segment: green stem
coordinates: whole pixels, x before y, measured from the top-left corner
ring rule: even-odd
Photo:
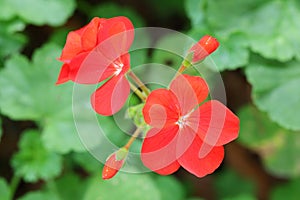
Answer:
[[[133,84],[129,81],[130,87],[133,92],[143,101],[145,101],[147,97]]]
[[[138,127],[133,134],[130,139],[124,147],[124,149],[125,147],[128,151],[130,147],[135,140],[137,138],[141,131],[141,129],[142,128]]]
[[[139,78],[135,75],[133,71],[131,71],[130,70],[129,75],[132,79],[142,90],[146,95],[147,97],[150,93],[150,91]]]
[[[17,189],[19,184],[21,180],[21,177],[16,175],[15,173],[11,180],[10,185],[10,199],[13,200],[14,194],[15,196],[16,189]]]

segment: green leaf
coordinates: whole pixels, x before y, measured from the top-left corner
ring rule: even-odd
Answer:
[[[243,40],[249,42],[252,50],[267,58],[276,59],[283,62],[290,60],[294,57],[300,58],[300,41],[298,35],[299,35],[300,23],[298,19],[300,18],[300,5],[298,1],[294,0],[289,1],[253,0],[246,1],[228,0],[225,1],[221,0],[202,0],[197,3],[193,0],[188,0],[186,5],[189,16],[192,22],[193,28],[200,28],[205,23],[209,28],[215,32],[223,31],[229,34],[241,31],[249,36]]]
[[[69,174],[66,174],[54,182],[56,190],[60,200],[66,200],[70,199],[75,200],[82,200],[84,193],[86,190],[87,185],[87,181],[72,173],[67,173]],[[48,185],[48,190],[52,189],[50,185]]]
[[[290,0],[292,1],[271,1],[260,7],[256,11],[252,16],[251,22],[249,23],[249,27],[245,28],[250,37],[249,37],[252,50],[258,53],[267,58],[276,59],[283,62],[290,60],[294,57],[300,58],[300,38],[299,40],[300,21],[298,20],[300,17],[300,5],[298,1]]]
[[[284,199],[289,200],[298,200],[299,198],[300,178],[292,180],[289,182],[276,187],[271,193],[271,199],[274,200],[280,200]]]
[[[185,9],[188,16],[191,21],[193,27],[197,29],[199,29],[205,22],[205,15],[206,15],[205,11],[206,1],[204,0],[186,0],[185,3]]]
[[[239,110],[238,115],[240,119],[240,131],[239,135],[238,140],[249,147],[254,148],[259,148],[264,146],[269,143],[269,140],[276,137],[276,136],[281,129],[276,123],[272,122],[270,122],[270,120],[266,113],[264,113],[258,110],[255,106],[249,105],[244,107]]]
[[[27,193],[23,196],[17,199],[18,200],[60,200],[53,192],[37,191],[33,191],[35,192],[31,192]]]
[[[53,44],[48,44],[35,51],[31,62],[25,57],[21,55],[15,55],[6,62],[5,68],[0,71],[0,95],[1,99],[0,106],[2,113],[16,120],[34,120],[40,125],[43,130],[43,134],[42,138],[47,148],[53,151],[61,153],[66,153],[72,150],[81,151],[85,150],[81,143],[75,127],[72,111],[72,83],[55,86],[61,64],[56,59],[61,52],[61,48]]]
[[[158,189],[150,175],[146,174],[127,174],[120,172],[113,178],[105,181],[101,180],[99,176],[97,176],[91,180],[90,184],[84,196],[83,200],[99,199],[104,200],[118,199],[129,200],[137,200],[141,199],[146,200],[160,200],[161,198],[160,193]]]
[[[289,177],[295,177],[300,175],[299,169],[300,165],[300,159],[298,153],[300,150],[299,142],[300,138],[300,132],[293,132],[282,128],[273,122],[269,120],[267,116],[264,113],[260,112],[252,106],[248,106],[243,108],[238,114],[240,118],[241,124],[240,134],[239,139],[244,144],[255,151],[261,156],[263,163],[267,170],[274,174],[278,176]]]
[[[248,81],[250,82],[253,88],[252,93],[255,105],[257,105],[260,110],[266,111],[271,119],[287,129],[296,130],[300,130],[300,113],[294,110],[300,110],[300,93],[298,92],[300,83],[300,74],[299,61],[294,61],[286,63],[269,62],[260,59],[253,62],[246,68],[246,73]]]
[[[22,31],[25,27],[24,23],[19,21],[20,20],[13,20],[11,21],[5,21],[7,22],[0,21],[0,28],[1,26],[0,33],[0,57],[5,57],[13,54],[21,50],[26,42],[28,40],[27,39],[24,35],[20,33],[15,33],[18,31]],[[0,4],[2,7],[1,3]]]
[[[17,175],[23,177],[25,181],[30,182],[35,182],[40,179],[44,180],[48,180],[53,178],[59,175],[62,169],[62,160],[60,156],[52,152],[49,152],[44,146],[41,140],[39,132],[34,130],[30,130],[23,133],[21,138],[19,142],[19,150],[13,157],[12,161],[12,165]]]
[[[233,197],[227,198],[222,198],[222,200],[254,200],[258,199],[253,195],[247,194],[241,194]]]
[[[10,200],[10,189],[7,183],[6,184],[6,180],[0,177],[0,188],[1,200]]]
[[[216,176],[215,184],[217,193],[218,195],[218,199],[225,198],[231,199],[231,198],[245,194],[254,194],[255,189],[254,184],[254,183],[241,177],[235,172],[229,169],[225,169],[227,170],[224,170]],[[232,190],[232,188],[239,188],[239,190]]]
[[[73,157],[74,161],[79,165],[85,170],[88,172],[93,173],[94,173],[101,170],[102,164],[94,157],[88,152],[84,152],[80,153],[74,153],[72,157]]]
[[[156,185],[160,191],[162,200],[181,200],[185,199],[185,192],[183,187],[179,181],[175,178],[172,176],[157,176],[155,177]]]
[[[184,56],[185,50],[188,50],[190,46],[187,46],[186,42],[187,38],[182,36],[181,34],[173,33],[168,33],[168,34],[159,39],[159,40],[155,46],[154,49],[151,61],[153,63],[158,63],[158,64],[167,66],[175,68],[179,68],[183,60],[182,56]]]
[[[12,19],[15,15],[15,11],[13,5],[11,4],[11,0],[0,0],[0,6],[1,4],[0,11],[0,19],[3,20],[8,20]]]
[[[75,0],[53,0],[49,1],[33,0],[10,0],[10,8],[13,7],[15,14],[21,18],[26,22],[36,25],[43,25],[47,24],[53,26],[58,26],[64,24],[68,18],[72,15],[75,9],[76,5]]]
[[[109,3],[105,3],[95,6],[94,6],[90,9],[89,9],[87,14],[92,18],[93,17],[111,18],[113,17],[120,16],[124,16],[130,19],[132,22],[135,28],[142,27],[146,26],[145,25],[145,23],[142,17],[133,9],[127,6],[121,6],[117,4],[112,2],[107,2]]]

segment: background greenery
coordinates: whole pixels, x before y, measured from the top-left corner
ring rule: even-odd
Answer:
[[[0,0],[0,126],[0,200],[14,199],[27,200],[52,199],[57,200],[126,199],[180,200],[191,199],[234,199],[238,200],[265,199],[299,199],[300,177],[300,94],[300,2],[296,0],[207,0],[149,1],[127,0],[110,1],[84,0]],[[241,130],[238,140],[226,146],[226,157],[221,167],[213,174],[201,179],[196,178],[181,169],[172,176],[161,176],[151,173],[137,175],[121,173],[111,180],[101,181],[101,173],[102,165],[87,153],[76,134],[72,113],[72,83],[54,86],[61,64],[56,59],[60,54],[68,32],[84,25],[94,16],[111,17],[121,15],[128,16],[136,27],[156,26],[174,29],[187,34],[197,40],[206,34],[211,34],[219,39],[221,46],[211,57],[222,74],[228,98],[228,106],[237,113],[241,121]],[[149,52],[144,50],[132,53],[132,67],[150,61],[178,67],[180,61],[177,56],[156,50]],[[123,145],[127,137],[115,125],[112,118],[106,118],[105,128],[111,132],[108,137],[118,145]],[[157,40],[156,45],[172,44],[177,38],[169,35]]]

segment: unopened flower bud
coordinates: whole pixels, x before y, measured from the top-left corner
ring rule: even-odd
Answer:
[[[121,148],[117,151],[110,155],[107,159],[102,172],[102,179],[106,180],[111,178],[114,177],[123,165],[125,161],[128,154],[128,149],[123,147],[124,148]]]
[[[208,35],[205,35],[190,49],[188,54],[183,64],[187,63],[191,64],[192,63],[196,63],[203,60],[204,59],[209,55],[215,51],[219,46],[219,43],[216,38],[213,37]],[[186,67],[188,67],[187,65]]]

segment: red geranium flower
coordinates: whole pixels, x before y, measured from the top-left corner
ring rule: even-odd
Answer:
[[[124,104],[130,92],[130,87],[128,81],[125,77],[125,73],[130,69],[130,58],[128,51],[132,43],[134,35],[133,31],[134,27],[129,19],[125,17],[115,17],[109,19],[94,17],[89,24],[78,30],[70,32],[67,37],[66,43],[63,49],[62,54],[59,59],[60,61],[64,62],[58,78],[57,84],[60,84],[70,80],[77,83],[88,84],[95,84],[104,80],[108,79],[108,81],[95,91],[91,98],[92,105],[96,112],[103,115],[111,115],[119,111]]]
[[[206,82],[200,77],[185,75],[180,75],[171,82],[170,89],[158,89],[153,91],[147,99],[143,110],[144,120],[154,128],[149,130],[143,143],[141,153],[141,158],[144,164],[150,169],[162,175],[167,175],[176,171],[181,166],[191,173],[199,177],[202,177],[213,172],[219,166],[223,159],[224,153],[223,145],[237,138],[239,129],[239,119],[231,111],[218,101],[214,100],[207,101],[199,106],[207,97],[209,92]]]

